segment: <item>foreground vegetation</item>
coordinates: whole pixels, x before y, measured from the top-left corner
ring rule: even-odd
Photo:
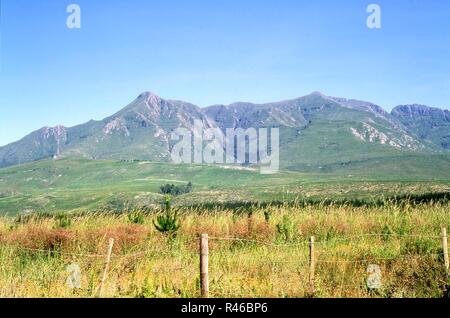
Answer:
[[[104,285],[102,297],[200,297],[199,278],[198,233],[208,233],[210,237],[210,289],[212,297],[449,297],[449,282],[444,268],[440,232],[441,226],[450,226],[450,210],[448,202],[413,204],[405,201],[371,207],[327,204],[277,205],[237,207],[183,208],[177,211],[180,227],[176,232],[169,235],[162,233],[155,228],[154,221],[163,210],[135,210],[118,213],[36,214],[12,218],[6,217],[0,220],[0,297],[91,297],[97,294],[104,267],[105,255],[109,238],[115,238],[110,269]],[[308,238],[314,235],[316,240],[316,291],[312,294],[308,287]],[[367,266],[375,263],[381,267],[382,289],[367,290]],[[70,289],[66,281],[68,277],[67,265],[78,264],[81,270],[81,288]]]

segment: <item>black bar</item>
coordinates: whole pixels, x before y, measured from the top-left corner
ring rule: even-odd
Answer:
[[[28,312],[28,314],[44,313],[50,315],[54,314],[59,317],[63,316],[68,313],[82,317],[93,310],[101,312],[105,315],[120,315],[127,318],[139,313],[138,317],[158,317],[158,315],[181,317],[185,316],[226,317],[239,315],[262,316],[281,315],[278,317],[313,317],[329,313],[349,316],[362,317],[375,316],[384,317],[389,313],[399,312],[403,315],[410,313],[416,313],[420,310],[425,310],[429,315],[433,310],[446,312],[450,306],[450,299],[1,299],[0,304],[1,308],[7,308],[16,313]]]

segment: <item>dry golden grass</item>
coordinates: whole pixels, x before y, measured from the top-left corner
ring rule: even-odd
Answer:
[[[146,215],[144,224],[131,224],[127,215],[110,215],[106,214],[73,216],[66,227],[60,228],[55,218],[33,218],[20,223],[6,217],[0,220],[0,297],[92,297],[97,290],[104,265],[104,257],[109,237],[115,240],[110,270],[104,289],[104,297],[199,297],[198,258],[198,233],[208,233],[210,237],[210,294],[215,297],[442,297],[448,292],[448,283],[443,263],[440,229],[442,225],[450,226],[450,209],[448,205],[428,204],[419,206],[391,205],[376,208],[341,206],[294,206],[253,208],[250,215],[229,210],[202,212],[191,210],[180,211],[182,227],[176,237],[171,239],[156,231],[152,223],[154,215]],[[316,239],[316,294],[308,294],[308,238],[313,235]],[[369,264],[379,264],[382,270],[382,289],[372,292],[367,290],[366,283],[367,276],[366,269]],[[81,267],[81,289],[70,289],[66,283],[67,276],[66,267],[74,263]]]

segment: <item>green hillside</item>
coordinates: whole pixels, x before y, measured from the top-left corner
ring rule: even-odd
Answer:
[[[333,199],[346,198],[372,198],[402,194],[450,191],[450,157],[442,155],[426,156],[413,155],[409,156],[381,158],[349,163],[348,165],[330,164],[323,167],[326,172],[306,172],[284,171],[274,175],[261,175],[257,169],[233,167],[180,165],[146,162],[75,160],[68,159],[40,161],[23,165],[0,169],[0,213],[15,214],[22,212],[83,210],[83,209],[120,209],[127,205],[151,206],[160,204],[162,199],[159,189],[162,184],[185,184],[190,181],[194,184],[194,192],[174,198],[175,204],[182,205],[196,204],[202,202],[224,202],[257,200],[268,201],[291,200],[301,198]]]

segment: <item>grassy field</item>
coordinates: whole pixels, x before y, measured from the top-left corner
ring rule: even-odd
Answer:
[[[0,214],[16,215],[20,213],[41,212],[55,212],[79,210],[122,210],[124,205],[141,206],[159,205],[163,198],[159,191],[160,186],[167,183],[180,184],[193,183],[194,192],[174,198],[176,205],[190,205],[207,202],[218,203],[234,201],[258,201],[262,202],[287,201],[299,199],[362,199],[369,200],[397,195],[419,194],[433,192],[450,192],[450,157],[432,156],[425,157],[417,156],[391,159],[384,158],[372,163],[355,163],[331,172],[306,172],[284,171],[274,175],[260,175],[259,169],[197,165],[176,165],[164,163],[78,160],[46,160],[20,166],[0,169]],[[426,166],[422,161],[430,161]]]
[[[181,227],[175,238],[170,238],[156,230],[152,223],[158,211],[144,215],[142,224],[133,223],[129,213],[115,214],[69,214],[65,216],[36,215],[27,217],[5,217],[0,220],[0,297],[91,297],[96,294],[102,275],[108,238],[115,239],[110,270],[102,292],[104,297],[199,297],[199,276],[198,233],[208,233],[210,237],[210,289],[212,297],[444,297],[449,294],[449,282],[445,273],[440,235],[441,225],[450,226],[450,207],[448,203],[404,204],[388,204],[378,207],[361,207],[326,205],[252,207],[246,210],[217,208],[209,211],[181,208],[179,212]],[[310,294],[308,286],[308,238],[313,235],[316,239],[316,293]],[[381,269],[382,289],[369,291],[366,286],[368,264],[378,264]],[[81,289],[72,289],[66,285],[69,264],[78,264],[81,270]]]
[[[449,295],[449,282],[445,272],[440,234],[441,226],[450,226],[450,173],[448,156],[432,155],[381,159],[370,162],[354,162],[341,166],[305,167],[304,171],[282,171],[274,175],[262,175],[253,167],[233,167],[198,165],[177,165],[139,161],[46,160],[0,170],[0,297],[93,297],[98,292],[109,238],[115,239],[110,271],[103,290],[103,297],[200,297],[199,276],[198,234],[205,233],[210,235],[210,289],[212,297],[444,297]],[[176,236],[171,238],[157,231],[152,223],[162,211],[163,196],[158,190],[164,184],[186,185],[191,180],[194,192],[174,197],[172,203],[179,212],[181,227]],[[312,294],[308,286],[309,264],[308,239],[312,235],[316,240],[316,290]],[[372,264],[381,266],[382,289],[367,290],[367,267]],[[71,263],[81,268],[81,289],[69,288],[66,281]]]

